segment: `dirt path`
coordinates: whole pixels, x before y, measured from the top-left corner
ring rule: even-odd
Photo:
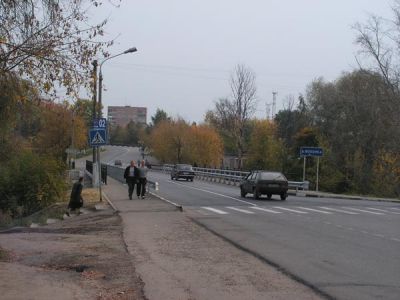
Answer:
[[[24,228],[14,229],[0,235],[0,283],[1,299],[41,299],[144,299],[142,281],[137,276],[130,256],[127,252],[121,234],[122,230],[120,217],[110,209],[104,211],[91,213],[86,215],[76,216],[62,222],[37,228]]]

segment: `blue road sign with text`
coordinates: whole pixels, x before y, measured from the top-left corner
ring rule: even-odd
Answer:
[[[300,155],[301,157],[308,156],[314,156],[319,157],[323,156],[323,149],[319,147],[301,147],[300,150]]]
[[[91,128],[89,132],[89,140],[90,146],[101,146],[106,145],[107,141],[106,130],[105,128]]]
[[[97,118],[99,119],[94,119],[93,122],[93,128],[106,128],[107,126],[107,119],[105,118]]]

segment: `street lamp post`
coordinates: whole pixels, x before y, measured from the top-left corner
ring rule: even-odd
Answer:
[[[98,114],[99,118],[100,118],[102,114],[101,109],[102,111],[102,84],[103,80],[102,69],[103,64],[107,61],[118,56],[130,53],[136,52],[138,50],[134,47],[131,48],[123,52],[113,56],[111,56],[107,58],[100,63],[99,78],[99,109]]]
[[[92,118],[93,116],[93,122],[96,117],[96,109],[97,91],[97,68],[98,64],[97,60],[94,60],[92,64],[93,66],[93,107]],[[96,151],[95,147],[92,148],[93,152],[92,163],[95,164],[96,162]]]
[[[98,118],[102,118],[102,86],[103,80],[102,67],[105,62],[113,58],[117,57],[121,55],[132,53],[137,51],[137,47],[132,47],[119,54],[111,56],[105,59],[100,63],[99,72],[99,77],[98,106],[98,110],[97,114]],[[97,158],[99,173],[99,191],[100,201],[102,201],[101,182],[101,169],[100,150],[98,146],[97,151]],[[93,114],[96,115],[96,112]]]

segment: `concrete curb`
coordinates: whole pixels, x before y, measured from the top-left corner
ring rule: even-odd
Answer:
[[[112,202],[104,192],[102,192],[103,197],[104,197],[109,204],[113,209],[115,212],[118,212],[118,210]]]
[[[154,193],[150,192],[148,193],[155,197],[172,205],[176,207],[179,211],[183,212],[183,206],[181,205],[179,205],[158,195]]]

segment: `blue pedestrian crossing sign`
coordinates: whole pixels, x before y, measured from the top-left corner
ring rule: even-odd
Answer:
[[[106,133],[106,129],[104,128],[91,128],[89,132],[89,140],[90,146],[101,146],[106,145],[107,141]]]

